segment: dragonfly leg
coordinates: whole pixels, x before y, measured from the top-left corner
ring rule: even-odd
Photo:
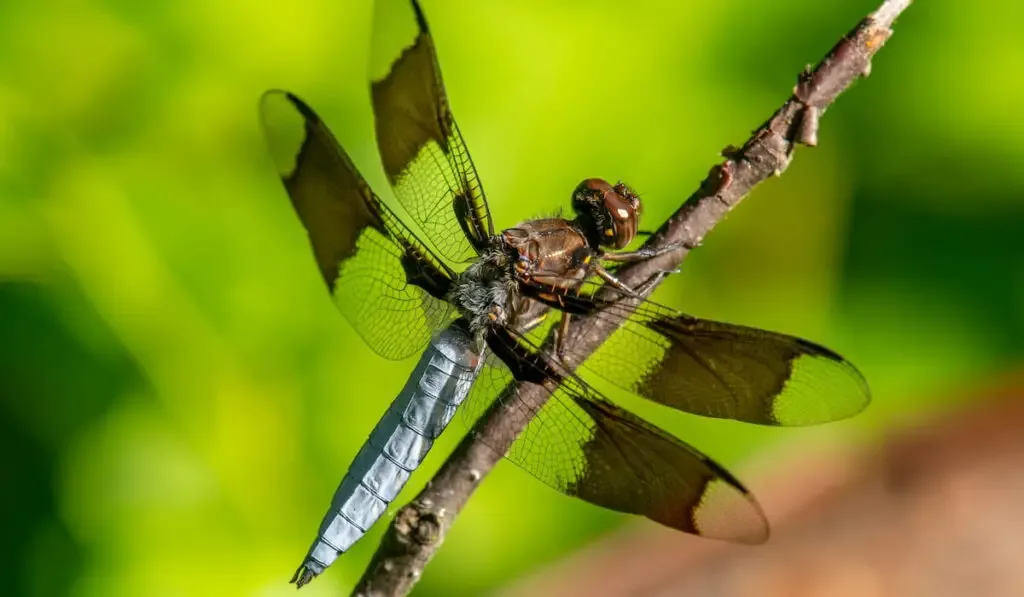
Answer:
[[[634,291],[641,296],[647,296],[653,289],[657,285],[666,277],[681,272],[678,268],[671,270],[666,270],[660,271],[654,274],[647,280],[634,288]]]
[[[628,287],[615,276],[603,268],[595,268],[595,273],[615,289],[622,293],[623,298],[632,298],[643,299],[667,276],[681,272],[678,268],[670,270],[662,270],[657,272],[650,276],[647,280],[633,288]]]
[[[568,336],[569,325],[571,320],[571,314],[567,313],[562,313],[555,343],[555,349],[556,355],[561,361],[564,357],[564,351]]]
[[[555,356],[560,360],[564,360],[564,351],[568,336],[568,330],[571,319],[571,314],[563,312],[557,329],[555,333]]]
[[[517,325],[517,327],[521,332],[526,333],[538,326],[546,320],[548,316],[548,311],[545,310],[540,313],[527,320],[521,324]]]
[[[685,248],[692,249],[692,248],[683,243],[671,243],[655,248],[643,247],[635,251],[625,252],[614,252],[604,253],[601,257],[602,260],[617,262],[635,262],[653,258],[677,250]]]
[[[635,290],[627,286],[623,283],[614,275],[602,267],[598,266],[594,268],[595,273],[613,287],[628,297],[637,298],[642,298],[641,294]],[[650,281],[644,283],[646,284]]]

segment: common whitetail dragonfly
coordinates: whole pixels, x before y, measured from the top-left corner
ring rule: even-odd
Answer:
[[[615,264],[653,257],[657,250],[624,251],[637,235],[641,200],[628,186],[587,178],[571,194],[575,218],[530,219],[496,234],[481,183],[449,107],[432,37],[416,0],[380,0],[373,34],[395,24],[379,6],[406,10],[410,34],[384,78],[371,84],[377,142],[385,173],[412,227],[376,196],[318,115],[294,94],[273,89],[260,100],[264,129],[285,187],[310,240],[317,265],[338,308],[375,353],[392,360],[424,352],[408,382],[363,446],[336,492],[314,542],[292,581],[304,586],[354,544],[384,512],[460,406],[470,423],[492,403],[512,380],[542,385],[549,396],[543,404],[506,404],[531,421],[506,457],[552,487],[600,506],[645,517],[683,532],[755,544],[768,537],[768,524],[756,501],[737,479],[703,453],[606,399],[565,363],[582,360],[582,369],[644,398],[689,413],[765,425],[806,425],[841,419],[861,411],[870,399],[866,382],[854,366],[829,349],[792,336],[695,318],[641,298],[649,288],[626,288],[614,275]],[[576,314],[603,319],[618,327],[609,344],[592,355],[575,354],[564,325]],[[550,313],[559,315],[553,351],[538,340]]]

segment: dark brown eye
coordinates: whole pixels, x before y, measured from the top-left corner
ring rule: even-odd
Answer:
[[[581,182],[577,189],[577,193],[581,191],[588,193],[591,197],[598,198],[602,197],[607,193],[614,190],[613,186],[603,179],[597,178],[590,178]]]
[[[604,194],[604,206],[610,226],[605,231],[606,241],[602,244],[617,249],[621,249],[628,245],[636,236],[638,227],[638,216],[637,209],[639,201],[635,194],[621,183]],[[627,192],[621,194],[620,189]]]
[[[637,234],[640,201],[633,190],[621,182],[613,186],[603,179],[592,178],[585,180],[579,184],[573,194],[573,206],[577,216],[577,222],[587,235],[589,240],[593,245],[621,249],[628,245]]]

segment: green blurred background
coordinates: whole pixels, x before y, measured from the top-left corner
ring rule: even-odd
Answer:
[[[284,595],[342,472],[413,366],[373,355],[329,303],[298,223],[264,149],[256,118],[256,99],[269,86],[297,92],[320,112],[377,189],[384,189],[373,140],[366,75],[372,2],[345,0],[168,3],[8,0],[0,4],[0,438],[4,483],[0,498],[0,594],[40,596]],[[1004,0],[979,3],[933,0],[912,5],[865,79],[827,112],[817,149],[800,149],[787,174],[762,186],[716,230],[656,297],[691,313],[804,335],[839,350],[861,367],[875,390],[873,407],[852,422],[806,430],[761,429],[658,412],[657,422],[751,477],[752,458],[787,442],[877,438],[887,427],[945,406],[922,397],[947,394],[1024,363],[1024,79],[1023,4]],[[581,2],[424,0],[455,111],[501,226],[568,206],[568,194],[581,178],[597,176],[628,181],[643,193],[647,226],[656,226],[694,189],[727,143],[739,143],[786,98],[801,67],[816,61],[877,2],[796,0],[729,2]],[[505,463],[478,491],[416,591],[420,595],[452,595],[498,587],[620,525],[645,524],[561,496]],[[303,592],[333,596],[351,588],[368,561],[384,524]],[[452,428],[398,500],[405,502],[427,481],[462,433]]]

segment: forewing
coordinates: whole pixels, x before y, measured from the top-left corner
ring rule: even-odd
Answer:
[[[573,297],[573,307],[594,313],[602,324],[619,328],[604,345],[583,362],[584,369],[638,395],[667,406],[690,413],[766,425],[796,426],[816,424],[847,418],[863,410],[870,401],[870,391],[862,374],[848,361],[826,347],[792,336],[754,328],[696,318],[647,300],[636,307],[622,296],[607,300]],[[569,341],[563,352],[574,353],[573,342]]]
[[[545,358],[535,345],[502,332],[488,339],[492,352],[462,410],[470,424],[489,408],[497,395],[495,408],[502,410],[502,420],[527,426],[505,457],[547,484],[564,493],[612,510],[644,516],[669,527],[703,536],[747,543],[760,543],[768,538],[768,524],[754,497],[732,475],[701,452],[629,412],[615,406],[588,385]],[[524,403],[505,391],[515,378],[532,382],[537,398]]]
[[[483,190],[467,148],[449,107],[432,38],[418,3],[407,0],[379,0],[375,14],[373,62],[390,65],[386,75],[371,84],[377,142],[385,172],[400,202],[440,256],[455,264],[472,260],[494,234],[492,221]],[[406,25],[406,32],[400,33],[394,30]]]
[[[290,93],[274,90],[265,93],[261,100],[261,114],[268,143],[293,206],[308,234],[319,270],[337,306],[371,348],[385,358],[400,359],[421,351],[434,331],[452,319],[451,308],[442,298],[453,275],[372,191],[319,117],[305,103]]]

